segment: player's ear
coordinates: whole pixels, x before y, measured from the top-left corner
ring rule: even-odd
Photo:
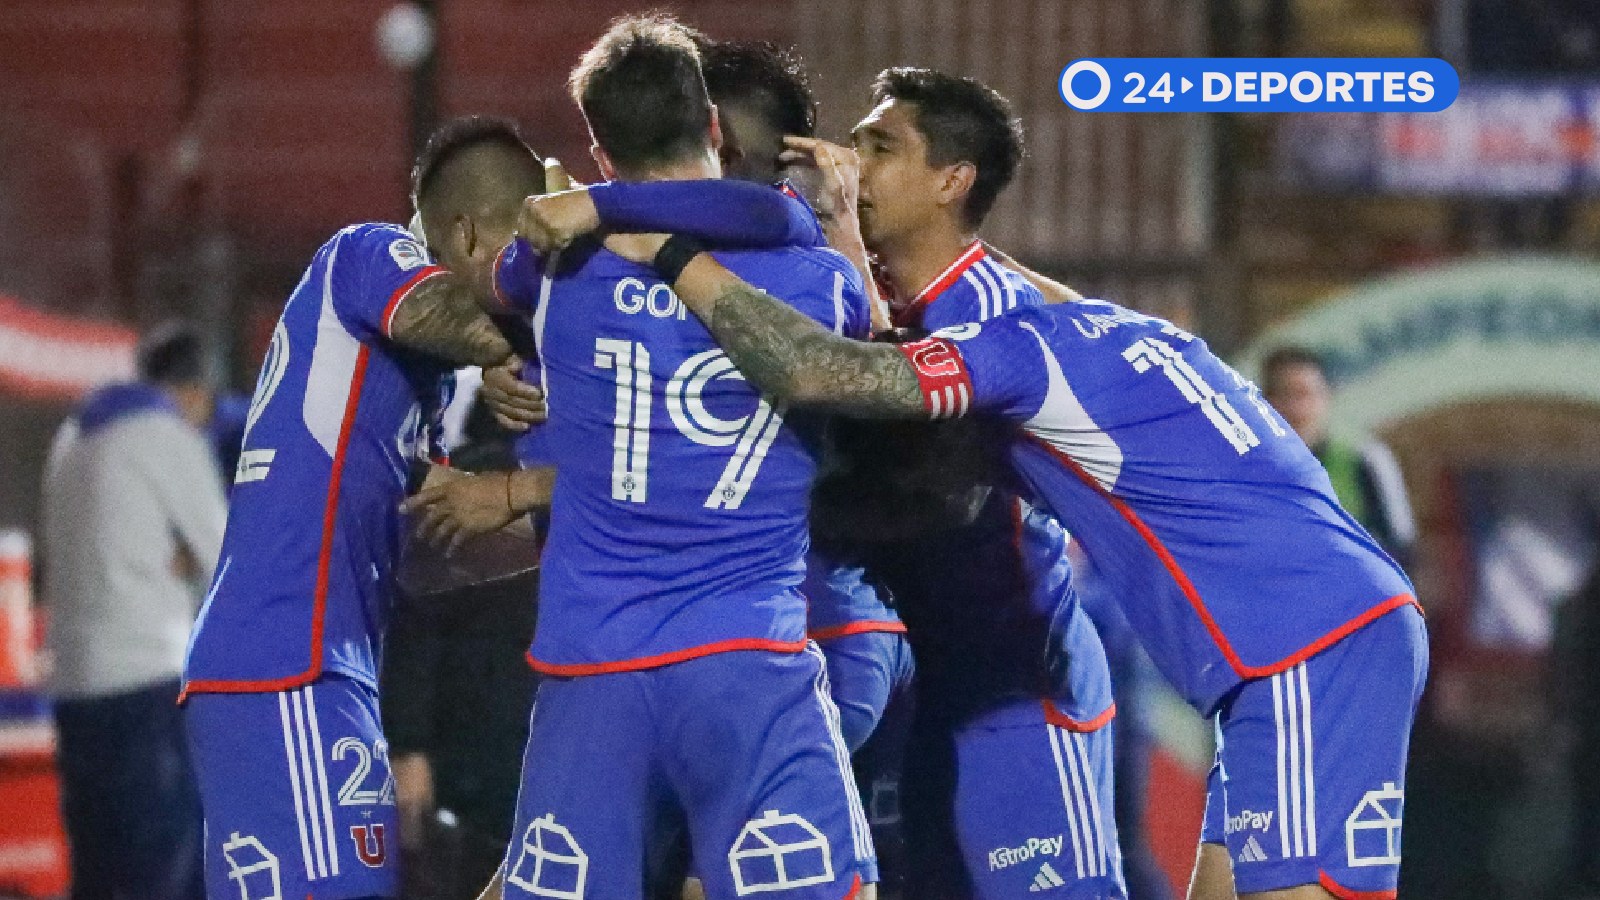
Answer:
[[[592,157],[596,163],[603,178],[608,182],[616,179],[615,168],[608,156],[598,143],[593,143],[590,149]]]
[[[711,104],[709,108],[710,117],[709,126],[709,140],[711,148],[715,152],[720,151],[723,145],[723,135],[720,125],[719,109],[715,104]]]
[[[939,199],[942,204],[958,203],[964,200],[975,184],[977,172],[976,166],[968,162],[962,162],[944,168],[943,176],[939,188]]]
[[[472,256],[477,244],[477,236],[475,224],[471,218],[463,215],[457,215],[452,221],[452,237],[462,254],[468,257]]]

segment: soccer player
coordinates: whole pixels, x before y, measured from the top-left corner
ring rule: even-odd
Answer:
[[[904,638],[905,627],[858,566],[839,566],[812,549],[804,593],[808,599],[808,634],[822,647],[846,742],[853,754],[875,730],[892,696],[909,691],[913,658]],[[707,91],[717,108],[724,139],[720,152],[725,177],[759,184],[778,184],[795,171],[783,165],[785,135],[814,136],[816,103],[801,63],[791,54],[768,44],[747,44],[701,40]]]
[[[1103,647],[1071,588],[1066,535],[1055,521],[1004,486],[1003,474],[981,479],[994,486],[972,522],[874,549],[867,558],[901,602],[919,664],[917,727],[909,752],[905,793],[916,896],[960,895],[962,881],[979,898],[1011,897],[1030,889],[1097,898],[1123,896],[1111,781],[1111,689]],[[931,330],[990,319],[1012,309],[1043,305],[1043,296],[1023,276],[990,257],[977,234],[984,219],[1011,179],[1023,152],[1022,132],[1003,96],[976,81],[923,69],[889,69],[874,83],[874,108],[852,133],[861,159],[860,231],[880,265],[897,324]]]
[[[1058,524],[1007,489],[988,490],[1001,476],[973,471],[936,490],[937,524],[886,520],[853,556],[886,582],[901,601],[923,674],[904,796],[912,851],[908,867],[913,895],[1005,897],[1034,887],[1094,898],[1123,895],[1112,805],[1109,726],[1113,713],[1105,654],[1070,585],[1065,535]],[[862,154],[862,234],[885,268],[901,324],[938,328],[984,319],[1045,301],[1024,277],[989,257],[976,235],[981,222],[1013,174],[1022,152],[1021,135],[1002,96],[975,81],[919,69],[885,71],[875,87],[876,107],[855,131]],[[958,435],[893,430],[863,437],[856,455],[885,457],[880,467],[867,462],[851,491],[855,503],[915,511],[944,470],[979,461],[972,445],[997,442],[963,425]],[[980,502],[970,511],[947,502],[974,489]],[[888,535],[910,529],[917,537],[889,540]],[[819,156],[836,149],[812,143]],[[897,495],[883,485],[906,485]]]
[[[391,224],[361,224],[342,229],[316,253],[276,326],[249,413],[220,563],[191,639],[185,673],[186,720],[206,818],[206,891],[211,898],[282,896],[325,898],[396,897],[399,888],[395,798],[377,707],[376,673],[402,531],[399,509],[413,461],[428,448],[430,429],[447,396],[453,366],[503,364],[512,350],[479,306],[494,258],[515,228],[519,199],[541,188],[540,162],[508,124],[492,120],[468,120],[435,136],[415,168],[414,196],[441,267],[410,232]]]
[[[543,679],[531,725],[517,820],[503,875],[506,896],[638,897],[651,813],[668,795],[686,810],[698,873],[713,899],[759,892],[787,898],[871,896],[876,866],[820,653],[806,639],[806,603],[798,589],[804,573],[807,497],[816,468],[814,426],[767,403],[736,372],[653,272],[593,246],[575,247],[540,265],[518,241],[502,259],[502,295],[532,318],[550,410],[541,452],[557,471],[542,575],[540,626],[529,658]],[[583,57],[570,82],[594,139],[596,159],[607,178],[640,181],[716,178],[720,132],[690,33],[667,19],[621,19]],[[741,275],[783,293],[803,316],[845,334],[864,335],[868,316],[859,278],[847,259],[814,247],[721,255]]]
[[[703,320],[742,373],[779,403],[866,418],[948,418],[978,413],[1015,426],[1010,458],[1034,499],[1081,540],[1088,564],[1075,575],[1082,590],[1104,592],[1121,605],[1158,667],[1188,702],[1217,721],[1220,753],[1209,783],[1208,815],[1190,895],[1196,899],[1393,897],[1398,873],[1405,769],[1410,728],[1428,667],[1425,629],[1407,577],[1338,503],[1323,468],[1254,387],[1211,353],[1204,342],[1168,323],[1098,300],[1027,309],[943,330],[926,341],[900,346],[851,341],[819,327],[686,242],[653,236],[613,236],[611,246],[628,258],[659,260],[681,302]]]

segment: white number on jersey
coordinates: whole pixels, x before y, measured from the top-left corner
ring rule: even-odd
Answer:
[[[377,742],[370,748],[358,738],[346,736],[337,741],[332,748],[331,757],[334,762],[340,762],[350,755],[354,756],[355,766],[337,794],[341,806],[360,805],[392,805],[396,804],[394,783],[392,773],[388,774],[381,785],[375,789],[364,788],[375,758],[384,763],[388,770],[388,747],[384,741]]]
[[[649,436],[652,388],[649,353],[642,344],[600,337],[596,342],[595,365],[603,369],[614,369],[616,373],[616,393],[612,497],[617,500],[641,503],[647,500]]]
[[[762,397],[751,414],[734,419],[722,419],[705,407],[702,395],[709,384],[717,378],[744,379],[721,350],[712,349],[687,358],[667,382],[665,393],[666,407],[676,429],[693,443],[711,447],[734,447],[733,453],[703,505],[709,509],[738,509],[749,492],[783,424],[783,416]],[[616,371],[616,413],[614,418],[613,499],[629,502],[645,503],[649,460],[648,439],[653,399],[648,350],[640,343],[601,338],[596,341],[595,365]]]
[[[1260,444],[1260,438],[1234,408],[1228,398],[1211,387],[1180,353],[1163,339],[1144,336],[1123,351],[1124,358],[1129,361],[1137,372],[1144,373],[1157,366],[1189,402],[1199,405],[1205,416],[1241,455]],[[1188,337],[1182,332],[1172,327],[1169,332],[1181,337]]]
[[[247,415],[246,423],[241,442],[242,450],[237,464],[234,482],[240,484],[261,481],[267,477],[275,454],[274,449],[249,449],[250,436],[255,425],[275,394],[288,368],[290,353],[289,339],[284,323],[280,320],[274,330]]]

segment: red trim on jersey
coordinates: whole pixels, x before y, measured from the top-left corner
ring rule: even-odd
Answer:
[[[414,276],[394,291],[386,305],[382,316],[381,331],[385,337],[391,337],[391,330],[392,318],[400,303],[413,287],[432,276],[444,273],[448,270],[436,265],[430,265],[425,267]]]
[[[964,275],[967,270],[978,261],[987,255],[981,240],[975,240],[939,275],[914,296],[911,301],[894,314],[894,324],[902,327],[920,324],[924,310],[946,290]]]
[[[852,635],[867,633],[906,633],[906,626],[901,621],[877,620],[859,620],[838,625],[809,631],[807,636],[810,640],[819,642]]]
[[[178,699],[180,704],[192,693],[260,693],[290,690],[314,682],[321,674],[325,612],[342,477],[347,449],[357,412],[370,349],[362,344],[352,375],[344,415],[332,464],[326,501],[314,596],[310,665],[305,672],[284,678],[265,680],[199,680],[186,682]]]
[[[1125,501],[1113,494],[1069,456],[1040,438],[1032,437],[1034,441],[1069,468],[1077,477],[1108,501],[1144,540],[1161,561],[1200,619],[1213,640],[1233,670],[1242,678],[1261,678],[1280,673],[1306,660],[1391,611],[1409,605],[1421,610],[1420,605],[1411,594],[1396,595],[1379,603],[1280,661],[1264,666],[1247,666],[1239,657],[1208,610],[1193,584],[1164,544]]]
[[[1323,888],[1340,900],[1397,900],[1397,890],[1369,891],[1357,891],[1344,887],[1336,882],[1325,872],[1319,872],[1318,884]]]
[[[1043,698],[1041,702],[1046,723],[1075,733],[1087,733],[1096,731],[1104,727],[1114,719],[1117,709],[1114,703],[1093,719],[1082,721],[1074,719],[1062,710],[1048,698]]]
[[[787,642],[761,638],[739,638],[701,645],[667,653],[610,662],[583,664],[558,664],[541,662],[529,651],[526,657],[529,666],[539,674],[568,677],[619,673],[657,668],[720,653],[743,651],[763,651],[785,653],[798,653],[804,651],[807,640]]]
[[[863,886],[862,880],[860,875],[856,874],[851,885],[849,890],[842,900],[856,900],[860,893]]]
[[[918,381],[929,417],[935,419],[959,417],[970,410],[974,395],[970,374],[963,356],[953,342],[940,338],[930,338],[910,343],[893,345],[911,364]]]
[[[497,305],[503,310],[510,312],[516,309],[505,296],[500,287],[500,275],[502,263],[505,255],[512,247],[516,240],[515,236],[511,241],[507,242],[497,253],[490,271],[493,297]]]

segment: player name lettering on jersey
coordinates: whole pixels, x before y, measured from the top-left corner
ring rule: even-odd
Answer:
[[[1108,313],[1087,312],[1073,317],[1073,322],[1078,331],[1086,338],[1097,339],[1106,335],[1119,326],[1145,321],[1147,317],[1131,311],[1123,310],[1118,312]]]
[[[674,318],[683,322],[687,317],[687,310],[668,285],[662,283],[648,284],[639,278],[625,277],[617,281],[613,297],[616,308],[621,312],[632,315],[646,310],[650,316],[663,319]]]

